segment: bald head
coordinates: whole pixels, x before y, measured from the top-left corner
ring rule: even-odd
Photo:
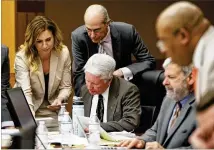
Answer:
[[[193,4],[194,3],[183,1],[180,2],[178,2],[174,3],[165,9],[159,16],[157,20],[157,26],[168,26],[168,28],[175,29],[183,27],[190,31],[196,26],[203,21],[203,14],[200,8]]]
[[[97,21],[98,19],[104,23],[106,23],[110,21],[110,19],[107,11],[105,7],[101,5],[96,4],[92,4],[94,5],[91,5],[87,8],[85,13],[84,16],[84,21],[87,22],[93,20]]]

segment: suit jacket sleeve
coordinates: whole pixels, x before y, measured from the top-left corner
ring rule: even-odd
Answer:
[[[133,64],[126,66],[130,69],[134,76],[140,74],[141,74],[147,70],[151,70],[155,68],[156,64],[155,62],[155,58],[150,54],[148,49],[141,38],[139,34],[136,30],[134,26],[132,26],[132,36],[133,44],[132,53],[135,57],[136,59],[136,63],[131,63]]]
[[[26,61],[26,58],[23,51],[19,51],[16,55],[15,62],[15,73],[16,83],[15,87],[21,87],[24,93],[31,110],[33,114],[35,113],[34,110],[34,103],[32,101],[32,90],[30,82],[30,71],[28,65]]]
[[[85,57],[87,54],[86,48],[82,47],[83,46],[78,39],[79,35],[78,37],[77,33],[72,33],[72,49],[73,63],[73,67],[72,65],[73,71],[73,77],[74,87],[75,95],[77,96],[81,95],[80,94],[81,87],[85,84],[84,74],[84,72],[83,68],[86,63],[87,59],[87,57]]]
[[[109,121],[105,123],[101,123],[101,127],[108,132],[118,131],[122,131],[124,130],[128,131],[132,131],[139,125],[140,119],[141,110],[140,103],[140,95],[137,87],[133,85],[129,89],[123,97],[122,104],[122,118],[118,121]],[[113,115],[116,117],[116,114]],[[119,103],[118,105],[120,105]]]
[[[157,131],[158,125],[158,121],[156,121],[152,127],[145,132],[145,134],[142,134],[144,135],[140,138],[142,139],[146,142],[152,142],[156,141]]]
[[[67,49],[65,52],[63,51],[64,53],[68,53],[64,55],[66,57],[64,58],[65,64],[63,70],[63,74],[62,79],[59,86],[59,91],[60,89],[59,93],[58,98],[62,100],[68,100],[69,97],[71,93],[72,88],[71,83],[71,61],[70,57],[69,52]]]
[[[7,100],[6,91],[9,87],[10,88],[9,78],[10,76],[10,70],[9,59],[8,55],[9,51],[7,47],[3,46],[1,46],[2,50],[1,51],[1,62],[2,60],[1,65],[1,106],[2,116],[2,120],[1,120],[2,122],[7,121],[11,121],[10,113],[9,112],[7,106],[8,98]]]

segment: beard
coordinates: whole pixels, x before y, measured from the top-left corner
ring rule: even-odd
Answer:
[[[186,82],[182,82],[184,83],[181,83],[181,86],[177,88],[167,87],[166,88],[166,96],[170,98],[171,99],[176,100],[174,101],[179,101],[189,94],[189,91],[188,86]]]

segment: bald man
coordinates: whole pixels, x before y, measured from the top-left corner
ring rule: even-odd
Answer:
[[[157,46],[161,52],[171,57],[174,62],[182,65],[186,65],[190,64],[193,60],[194,65],[198,71],[198,75],[196,86],[196,98],[198,105],[198,112],[197,116],[199,123],[199,127],[193,135],[191,141],[195,147],[202,148],[214,148],[214,118],[213,120],[214,112],[214,28],[206,18],[200,8],[190,2],[181,1],[173,4],[166,8],[158,17],[156,25],[157,35],[159,39]]]
[[[150,55],[149,51],[136,30],[134,26],[126,23],[120,22],[112,22],[105,7],[101,5],[92,5],[87,8],[85,13],[84,18],[85,25],[79,27],[72,32],[72,41],[73,67],[74,87],[75,91],[75,95],[79,96],[82,87],[85,83],[85,76],[83,68],[87,61],[93,54],[98,53],[103,53],[111,56],[115,59],[116,63],[116,70],[114,73],[115,76],[123,77],[127,80],[136,81],[138,76],[147,70],[151,70],[155,68],[155,61],[154,57]],[[133,54],[137,61],[133,64],[131,57]]]

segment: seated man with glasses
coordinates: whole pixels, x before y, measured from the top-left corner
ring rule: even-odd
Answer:
[[[172,62],[170,58],[169,58],[164,61],[163,67],[165,70],[165,78],[163,84],[166,88],[167,93],[162,104],[158,117],[156,121],[152,127],[145,132],[142,136],[137,139],[127,140],[122,142],[117,146],[122,146],[122,147],[126,146],[129,148],[135,147],[133,148],[157,149],[161,149],[168,148],[166,149],[183,148],[181,149],[188,148],[192,148],[188,140],[189,137],[196,127],[195,108],[196,108],[195,103],[195,99],[193,91],[193,86],[194,80],[191,73],[192,71],[192,66],[182,67]]]
[[[155,68],[155,60],[153,56],[149,52],[149,51],[136,30],[134,26],[126,23],[118,22],[112,22],[110,19],[106,8],[101,5],[92,5],[87,8],[84,17],[85,25],[79,27],[74,31],[72,33],[72,45],[73,65],[74,87],[76,96],[78,96],[80,92],[80,88],[85,84],[83,68],[90,56],[96,53],[103,53],[109,55],[115,59],[116,63],[116,70],[114,73],[114,75],[125,78],[127,80],[137,81],[136,77],[142,73],[147,70],[151,70]],[[137,62],[133,63],[132,61],[132,56],[133,54]]]

